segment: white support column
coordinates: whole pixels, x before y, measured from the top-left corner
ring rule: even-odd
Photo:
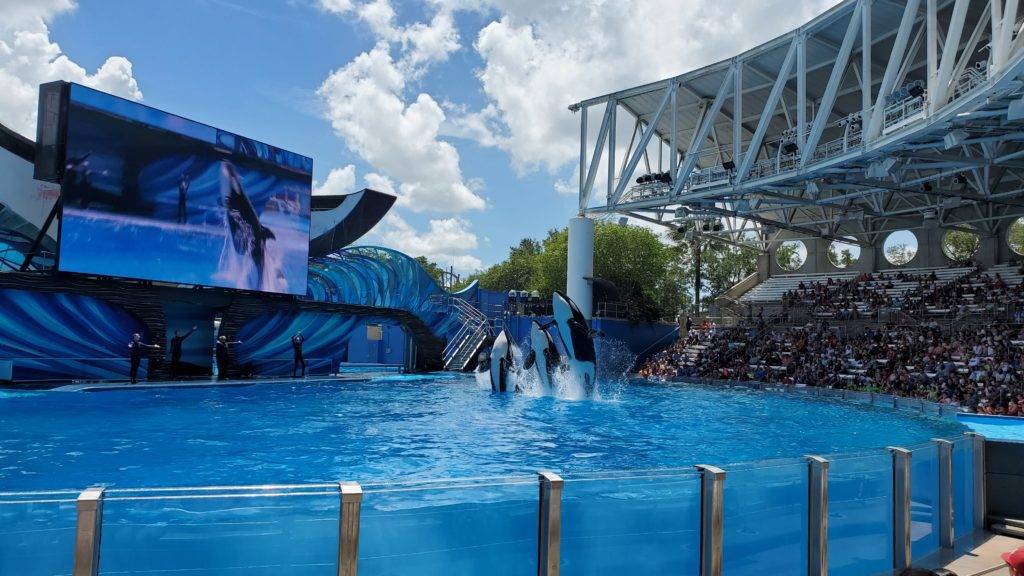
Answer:
[[[889,447],[892,454],[893,476],[893,522],[894,570],[899,571],[909,566],[911,562],[911,451],[898,447]]]
[[[797,143],[800,150],[803,150],[806,140],[807,109],[806,88],[806,77],[807,73],[806,62],[806,34],[801,30],[797,35],[797,137]]]
[[[953,527],[954,515],[953,488],[953,443],[944,439],[933,439],[938,452],[938,504],[935,509],[939,519],[939,539],[940,547],[950,549],[954,547],[955,536]]]
[[[894,42],[883,78],[873,106],[870,121],[865,120],[865,141],[870,142],[881,134],[885,108],[887,99],[892,91],[903,60],[920,5],[920,0],[907,0],[899,28]]]
[[[872,8],[873,0],[865,0],[862,10],[861,39],[862,48],[861,61],[861,85],[862,107],[862,127],[864,118],[868,115],[873,102],[872,93],[872,74],[873,70],[872,49]]]
[[[832,111],[838,89],[844,75],[861,22],[860,14],[865,0],[861,0],[855,7],[841,45],[812,127],[801,155],[801,166],[806,166],[813,157],[828,118]]]
[[[970,0],[956,0],[950,21],[939,64],[935,93],[928,95],[930,113],[934,113],[948,102],[952,89],[953,80],[952,75],[960,45],[960,41]]]
[[[593,265],[594,235],[594,221],[583,216],[570,219],[568,230],[567,279],[566,293],[577,305],[584,316],[589,320],[592,316],[592,287]]]
[[[360,511],[363,492],[360,485],[355,482],[343,482],[338,484],[341,502],[339,523],[338,576],[357,576],[360,523],[361,515]]]
[[[561,505],[564,482],[560,476],[551,471],[542,471],[538,473],[539,479],[539,516],[538,539],[538,576],[558,576],[560,572]]]
[[[99,559],[103,517],[103,509],[104,487],[93,487],[85,490],[78,496],[76,504],[77,512],[77,522],[72,576],[99,576]]]
[[[744,180],[755,160],[771,119],[774,115],[780,98],[793,65],[797,42],[797,38],[795,36],[790,45],[768,99],[761,114],[758,125],[747,148],[737,173],[735,180],[738,183]]]
[[[738,167],[742,152],[743,128],[742,124],[743,112],[743,61],[737,61],[734,76],[733,119],[733,156],[732,160]],[[677,172],[673,169],[672,173],[673,175]]]

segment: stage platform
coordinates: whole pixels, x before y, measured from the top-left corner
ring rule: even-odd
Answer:
[[[340,383],[365,382],[379,377],[396,375],[394,371],[361,371],[356,373],[327,376],[310,376],[303,378],[277,378],[255,379],[213,380],[157,381],[132,384],[125,381],[118,381],[75,383],[54,386],[48,391],[59,392],[95,392],[152,389],[183,388],[238,387],[257,385],[287,385],[305,383]]]
[[[931,561],[924,564],[930,568],[944,568],[954,573],[958,576],[1010,576],[1010,571],[1001,558],[1001,554],[1015,549],[1024,545],[1024,540],[983,532],[968,541],[958,542],[955,549],[946,551],[940,551]]]

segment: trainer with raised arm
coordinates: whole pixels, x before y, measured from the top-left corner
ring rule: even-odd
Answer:
[[[159,349],[161,346],[154,344],[147,344],[142,342],[140,333],[134,333],[128,345],[130,358],[130,382],[133,384],[137,383],[137,377],[138,371],[141,361],[143,348],[154,349]]]
[[[171,364],[170,368],[172,378],[175,379],[179,376],[183,342],[197,330],[197,326],[194,325],[188,333],[182,334],[176,329],[170,343],[171,359]]]

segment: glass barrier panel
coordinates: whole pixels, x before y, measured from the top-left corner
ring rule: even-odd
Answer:
[[[315,576],[337,572],[340,496],[336,485],[317,489],[252,491],[233,489],[204,492],[150,491],[108,491],[105,497],[100,566],[100,575],[125,574],[215,576],[242,574],[249,576]]]
[[[829,476],[829,524],[828,528],[829,576],[861,576],[865,574],[886,573],[893,567],[893,497],[892,456],[887,450],[865,454],[846,456],[824,456],[830,461]]]
[[[76,507],[77,492],[45,492],[37,493],[0,494],[0,574],[23,576],[61,576],[70,575],[72,571],[77,516]]]
[[[724,548],[723,553],[724,573],[728,576],[760,576],[764,574],[780,574],[799,575],[807,573],[808,511],[808,465],[805,460],[767,462],[745,465],[727,466],[724,487]]]
[[[565,576],[593,576],[631,574],[699,574],[700,516],[700,477],[697,473],[680,471],[674,475],[653,475],[643,476],[627,473],[566,479],[563,497],[562,519],[561,574]]]
[[[911,451],[911,551],[913,560],[921,559],[939,548],[939,515],[937,510],[939,486],[938,450],[934,442],[914,447]]]
[[[539,488],[536,478],[427,485],[392,485],[364,486],[361,518],[358,573],[362,576],[377,576],[401,574],[474,574],[531,576],[537,573],[538,500]]]
[[[974,472],[973,468],[974,454],[974,441],[969,437],[964,436],[955,440],[953,450],[953,497],[954,519],[954,537],[959,538],[971,534],[974,529],[973,523],[974,507]]]

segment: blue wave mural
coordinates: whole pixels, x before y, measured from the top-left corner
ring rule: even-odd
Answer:
[[[398,251],[379,247],[362,246],[344,249],[336,254],[310,260],[308,296],[317,301],[360,305],[402,310],[415,314],[440,338],[450,338],[459,330],[459,318],[451,313],[447,299],[460,294],[451,294],[441,288],[416,260]]]
[[[129,367],[127,344],[132,334],[138,331],[146,342],[150,340],[143,323],[120,307],[92,297],[65,293],[49,293],[4,289],[0,293],[0,362],[13,362],[13,380],[104,379],[127,379]],[[140,378],[145,378],[148,361],[145,356],[140,369]]]
[[[350,357],[350,346],[355,344],[364,346],[366,324],[379,324],[387,326],[395,326],[393,321],[385,317],[359,316],[305,311],[301,312],[278,312],[263,314],[246,323],[237,333],[235,337],[244,343],[235,349],[235,362],[240,366],[249,366],[254,374],[279,376],[290,375],[293,367],[293,350],[290,337],[300,330],[304,337],[303,355],[307,363],[307,374],[321,375],[336,372],[340,362],[365,360]],[[400,342],[389,342],[389,346],[396,350],[391,354],[393,362],[400,363],[403,350]],[[399,328],[395,334],[404,340]]]

